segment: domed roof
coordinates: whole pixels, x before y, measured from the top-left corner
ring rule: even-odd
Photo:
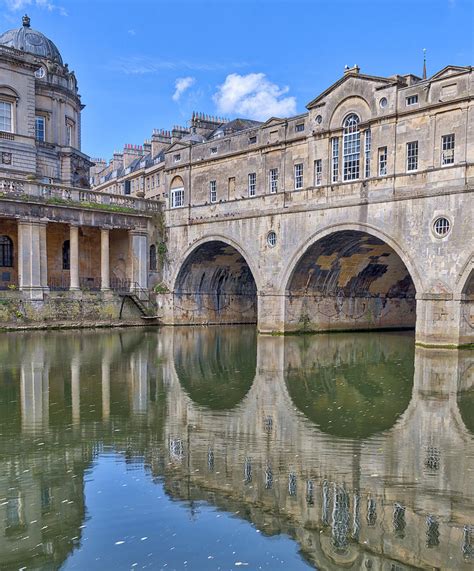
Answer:
[[[23,24],[21,28],[7,31],[0,36],[0,45],[13,48],[52,60],[62,65],[63,61],[59,51],[55,44],[39,31],[35,30],[30,27],[30,19],[26,14],[22,20]]]

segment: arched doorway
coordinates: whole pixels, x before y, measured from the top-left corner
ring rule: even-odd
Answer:
[[[288,281],[285,310],[285,331],[354,330],[396,328],[414,328],[416,319],[415,285],[405,264],[395,250],[382,239],[367,232],[358,230],[339,230],[324,236],[309,246],[297,262]]]
[[[255,324],[257,320],[257,288],[255,280],[248,264],[242,255],[235,247],[219,240],[212,240],[197,247],[185,260],[177,276],[174,289],[174,324],[215,324],[219,323],[236,324]]]

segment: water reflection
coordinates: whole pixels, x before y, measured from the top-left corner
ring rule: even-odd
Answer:
[[[253,329],[236,327],[107,332],[8,334],[0,336],[0,568],[58,568],[73,552],[88,548],[81,538],[88,516],[84,493],[85,478],[94,478],[94,465],[105,451],[113,450],[131,465],[146,465],[150,478],[162,480],[168,496],[188,503],[192,512],[196,501],[204,500],[255,524],[265,535],[288,534],[297,541],[307,562],[321,569],[405,569],[431,567],[460,570],[472,568],[474,511],[473,352],[414,350],[412,336],[404,334],[310,336],[303,338],[256,337]]]

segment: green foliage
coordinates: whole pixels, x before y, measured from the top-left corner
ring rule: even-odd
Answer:
[[[159,284],[157,284],[154,288],[154,292],[158,294],[164,294],[169,293],[169,289],[168,288],[165,284],[161,283]]]

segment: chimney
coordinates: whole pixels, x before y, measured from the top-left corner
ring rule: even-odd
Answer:
[[[212,132],[220,126],[228,122],[225,118],[207,115],[203,113],[199,112],[193,112],[192,117],[190,122],[191,126],[191,131],[202,136],[206,137]]]
[[[360,68],[356,63],[354,66],[350,68],[348,65],[346,65],[344,71],[344,75],[351,74],[359,74],[360,72]]]
[[[181,126],[175,125],[172,130],[171,133],[171,142],[174,143],[180,140],[184,136],[189,134],[191,132],[186,128]]]
[[[123,164],[124,168],[128,168],[133,161],[138,158],[143,156],[143,146],[137,145],[125,144],[123,152]]]
[[[166,148],[171,144],[171,132],[161,129],[154,129],[151,140],[151,153],[153,158]]]
[[[150,140],[145,140],[143,144],[143,147],[144,155],[146,155],[150,154],[152,149],[151,142]]]

